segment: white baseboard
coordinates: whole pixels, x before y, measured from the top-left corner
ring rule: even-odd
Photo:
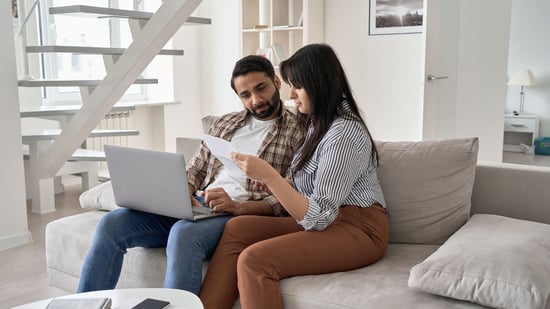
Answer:
[[[7,236],[0,238],[0,251],[1,251],[12,248],[30,243],[33,241],[31,233],[27,230],[26,232],[21,233]]]

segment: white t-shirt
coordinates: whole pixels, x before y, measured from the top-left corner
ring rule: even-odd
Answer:
[[[236,151],[246,154],[257,155],[258,151],[268,132],[271,126],[276,120],[276,119],[264,121],[265,120],[259,120],[253,117],[249,117],[244,126],[236,130],[231,141],[232,145]],[[233,200],[242,201],[250,199],[250,194],[246,189],[247,177],[242,174],[237,174],[222,166],[215,177],[215,181],[206,188],[213,188],[220,187],[224,189]]]

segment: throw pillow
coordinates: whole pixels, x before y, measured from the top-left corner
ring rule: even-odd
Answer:
[[[441,244],[468,220],[471,206],[471,197],[477,160],[478,138],[455,138],[449,139],[413,142],[377,142],[380,160],[377,171],[390,216],[390,242],[399,243]]]
[[[87,209],[94,210],[92,209],[110,211],[115,209],[119,207],[115,201],[111,183],[112,182],[108,181],[97,185],[82,193],[79,198],[80,203],[82,208]]]
[[[408,283],[409,287],[435,294],[476,303],[490,307],[507,308],[544,308],[550,291],[550,225],[494,215],[473,215],[471,220],[455,233],[435,252],[425,260],[411,269]]]

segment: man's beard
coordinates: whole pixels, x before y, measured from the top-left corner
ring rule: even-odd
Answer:
[[[263,119],[270,118],[274,113],[278,111],[279,106],[281,105],[280,94],[278,89],[276,89],[276,90],[272,97],[270,101],[267,101],[263,102],[249,110],[249,111],[252,115],[254,117],[261,120]],[[266,105],[269,106],[266,110],[258,113],[256,110],[260,109],[266,106]]]

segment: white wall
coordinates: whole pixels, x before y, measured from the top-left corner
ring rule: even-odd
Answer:
[[[209,11],[212,19],[212,25],[200,28],[201,48],[201,68],[203,76],[203,81],[201,84],[201,90],[203,94],[203,102],[206,103],[203,110],[204,114],[219,115],[243,109],[242,104],[238,97],[230,86],[230,78],[235,62],[241,58],[240,11],[240,0],[226,0],[222,1],[212,0],[204,0],[201,5]],[[211,86],[216,84],[216,88]]]
[[[422,73],[422,34],[383,35],[373,36],[368,36],[369,8],[369,1],[357,0],[349,0],[344,2],[337,0],[325,0],[325,41],[335,49],[344,66],[356,98],[375,139],[384,140],[417,140],[421,139],[422,106],[420,105]]]
[[[504,103],[506,95],[506,80],[508,33],[510,18],[511,0],[486,0],[481,2],[477,0],[461,0],[459,34],[455,122],[455,137],[479,136],[479,149],[478,160],[500,162],[502,158],[504,121],[503,116]],[[486,19],[490,15],[490,22]]]
[[[419,140],[421,136],[421,67],[422,38],[420,34],[399,35],[368,37],[368,1],[358,0],[347,0],[345,6],[339,0],[325,0],[325,40],[334,47],[344,65],[357,99],[373,133],[377,139],[392,140]],[[239,9],[239,0],[216,2],[212,0],[205,0],[199,8],[208,12],[203,15],[213,18],[213,25],[201,28],[201,33],[195,38],[202,49],[199,58],[190,61],[201,61],[202,65],[195,73],[189,73],[187,64],[176,62],[176,100],[187,101],[197,100],[197,104],[185,109],[199,114],[177,114],[187,123],[178,129],[183,134],[197,134],[197,117],[209,114],[219,115],[224,113],[241,109],[241,104],[229,85],[229,78],[235,61],[240,58]],[[202,80],[200,95],[191,87],[186,87],[194,82],[189,74],[195,74]],[[184,58],[189,59],[191,46],[174,46],[185,49],[186,54]],[[183,35],[174,39],[175,44],[185,44]],[[183,87],[190,88],[183,91]]]
[[[406,34],[379,36],[368,36],[368,18],[369,6],[368,1],[350,0],[344,5],[339,0],[325,0],[325,38],[337,51],[344,64],[360,105],[375,138],[383,140],[420,140],[422,136],[422,101],[423,59],[422,34]],[[505,55],[506,46],[501,46],[506,39],[509,16],[509,1],[484,1],[483,10],[491,13],[483,15],[476,6],[479,2],[472,0],[463,0],[461,7],[461,18],[458,57],[461,77],[458,81],[454,136],[480,136],[480,160],[501,161],[505,73],[506,66]],[[498,70],[502,72],[502,80],[483,81],[483,70]],[[491,11],[491,5],[498,8]],[[487,15],[492,19],[487,22]]]
[[[168,106],[164,115],[167,126],[166,145],[167,151],[175,150],[175,138],[180,136],[197,137],[202,135],[201,117],[207,115],[219,115],[233,111],[240,110],[242,106],[236,95],[231,88],[229,82],[234,63],[240,58],[239,9],[239,0],[228,0],[224,1],[204,0],[193,16],[207,17],[212,19],[212,25],[190,26],[183,26],[173,38],[174,48],[184,49],[184,56],[176,58],[174,62],[174,89],[175,100],[181,101],[181,105]]]
[[[344,5],[340,0],[325,0],[325,41],[334,47],[345,68],[361,109],[375,138],[382,140],[422,140],[423,102],[423,34],[408,34],[373,36],[368,35],[369,2],[361,0],[347,0]],[[461,11],[464,22],[460,27],[462,43],[472,47],[460,49],[459,53],[462,78],[458,86],[454,136],[480,136],[480,160],[501,161],[503,115],[505,95],[506,61],[492,55],[492,50],[478,51],[476,47],[489,45],[493,36],[501,43],[507,30],[509,19],[507,8],[509,1],[492,0],[483,5],[484,10],[490,10],[491,6],[499,7],[488,15],[477,14],[476,0],[463,0]],[[239,0],[219,2],[204,0],[200,7],[213,19],[213,25],[202,28],[196,39],[201,50],[199,58],[193,60],[201,63],[193,73],[184,72],[190,67],[176,64],[177,86],[186,90],[176,88],[176,99],[189,102],[184,109],[190,113],[173,115],[179,119],[186,119],[178,134],[200,134],[199,117],[208,114],[218,115],[241,108],[240,103],[228,85],[229,76],[235,61],[240,57],[239,12]],[[502,80],[484,81],[480,72],[487,70],[502,70]],[[193,77],[199,78],[200,95],[193,86],[195,81]],[[185,46],[187,59],[191,47]],[[483,61],[484,57],[492,57],[491,61]],[[492,19],[487,27],[487,15]]]
[[[550,136],[550,36],[547,31],[550,27],[550,20],[548,16],[550,12],[550,1],[544,0],[512,0],[512,11],[510,31],[510,40],[508,64],[508,77],[518,69],[525,68],[531,69],[539,83],[536,87],[526,87],[525,102],[525,113],[535,114],[540,117],[540,136]],[[519,86],[508,86],[506,105],[506,112],[510,113],[515,110],[519,110]]]
[[[0,66],[2,70],[0,77],[0,93],[2,93],[2,101],[0,105],[0,138],[3,144],[3,149],[0,153],[0,198],[0,250],[22,245],[31,241],[31,236],[27,226],[24,177],[20,127],[18,90],[17,83],[17,76],[15,64],[15,52],[13,44],[3,44],[0,60]],[[9,43],[14,41],[12,26],[11,3],[3,0],[0,5],[0,41]]]

